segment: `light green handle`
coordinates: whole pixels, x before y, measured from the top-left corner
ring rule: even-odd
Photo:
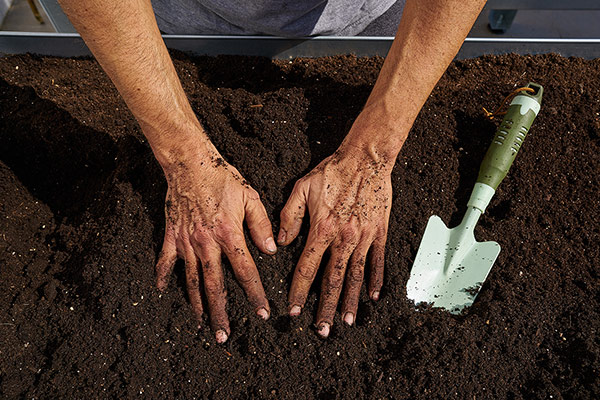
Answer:
[[[485,184],[496,190],[501,181],[503,180],[511,166],[532,124],[540,109],[543,90],[543,86],[531,82],[526,86],[535,90],[535,93],[522,92],[513,99],[502,122],[496,132],[493,140],[482,162],[477,181],[479,183]]]

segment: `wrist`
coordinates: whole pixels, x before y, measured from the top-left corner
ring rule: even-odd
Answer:
[[[165,172],[188,167],[193,164],[201,164],[215,157],[220,157],[219,153],[210,141],[200,126],[189,129],[179,129],[172,131],[152,135],[146,134],[155,157]],[[151,136],[155,140],[150,140]]]
[[[401,117],[395,117],[389,106],[384,102],[370,102],[358,116],[339,149],[360,154],[375,162],[385,164],[391,170],[400,151],[408,135],[412,121],[403,121]]]

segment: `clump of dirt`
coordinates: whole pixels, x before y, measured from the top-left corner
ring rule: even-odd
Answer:
[[[232,335],[226,345],[217,345],[207,326],[198,333],[186,295],[182,263],[178,264],[166,294],[155,291],[153,267],[164,231],[165,180],[134,120],[107,77],[93,60],[27,56],[4,57],[0,66],[0,398],[192,397],[213,398],[455,398],[600,398],[600,245],[600,61],[561,57],[508,55],[453,62],[427,101],[397,161],[393,174],[394,198],[387,248],[385,282],[379,303],[370,302],[363,290],[356,326],[349,328],[337,322],[329,339],[320,340],[312,328],[319,287],[316,283],[301,317],[293,320],[286,316],[286,299],[294,267],[308,232],[274,256],[264,256],[250,245],[272,306],[272,318],[265,323],[254,315],[226,265]],[[296,180],[336,149],[365,102],[383,59],[342,57],[285,61],[238,57],[194,58],[174,53],[176,67],[192,105],[219,151],[258,191],[277,230],[278,215]],[[496,124],[485,118],[480,107],[495,107],[504,95],[530,81],[539,82],[545,89],[542,109],[515,163],[476,230],[478,240],[497,240],[504,248],[469,314],[457,317],[432,309],[415,310],[406,299],[405,286],[428,216],[438,213],[449,225],[458,224]]]

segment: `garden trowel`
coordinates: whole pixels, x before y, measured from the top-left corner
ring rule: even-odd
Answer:
[[[540,109],[543,87],[530,82],[511,102],[504,117],[482,162],[477,180],[467,205],[467,210],[459,226],[449,229],[438,216],[431,216],[427,225],[413,265],[407,287],[407,296],[416,303],[431,303],[435,307],[441,307],[454,314],[459,314],[465,308],[472,304],[500,252],[500,245],[494,241],[476,242],[474,235],[474,229],[480,217],[484,212],[501,181],[505,177],[531,126]]]

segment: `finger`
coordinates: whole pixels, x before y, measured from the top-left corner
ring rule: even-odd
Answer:
[[[270,307],[266,297],[262,283],[256,266],[245,243],[243,234],[240,232],[231,237],[228,242],[223,244],[223,249],[231,264],[237,280],[244,290],[255,313],[265,320],[269,318],[270,312]]]
[[[162,291],[165,290],[168,285],[168,279],[171,274],[177,258],[177,250],[174,235],[172,230],[166,230],[163,242],[163,246],[158,258],[158,260],[155,268],[156,274],[156,284],[158,289]]]
[[[357,310],[359,301],[360,291],[364,277],[364,271],[367,255],[370,245],[369,241],[362,241],[354,251],[350,260],[344,282],[345,288],[342,304],[342,317],[344,322],[349,325],[353,325],[357,314]]]
[[[280,228],[277,241],[281,245],[287,245],[293,241],[297,236],[301,228],[306,209],[306,198],[303,187],[303,184],[298,181],[295,186],[286,204],[280,214]]]
[[[332,246],[331,255],[325,270],[322,283],[320,299],[317,314],[316,325],[320,336],[325,337],[329,336],[331,326],[333,325],[333,320],[342,289],[345,274],[348,262],[355,245],[341,238]]]
[[[209,311],[211,329],[215,332],[216,342],[223,343],[227,340],[230,333],[229,321],[226,310],[227,294],[224,282],[224,276],[221,263],[221,256],[219,251],[211,251],[211,254],[206,258],[201,260],[205,294]]]
[[[387,232],[384,232],[383,234],[377,237],[374,241],[369,255],[370,273],[368,292],[371,299],[377,301],[380,295],[380,291],[383,284],[385,256],[385,248]]]
[[[249,199],[246,204],[246,221],[251,235],[254,242],[261,251],[265,253],[274,254],[277,250],[277,248],[273,236],[271,224],[264,206],[256,194],[257,197],[253,199]]]
[[[224,282],[224,276],[221,264],[221,250],[219,245],[203,227],[196,226],[191,243],[196,255],[200,260],[204,289],[208,307],[211,328],[215,333],[217,343],[224,343],[227,339],[230,333],[229,320],[226,311],[226,298],[227,294]]]
[[[289,302],[289,315],[294,316],[299,315],[308,295],[309,290],[322,259],[324,253],[327,249],[332,241],[335,234],[334,228],[326,222],[311,227],[306,245],[301,255],[295,270],[288,298]]]
[[[200,289],[199,270],[199,266],[197,258],[192,248],[188,245],[185,249],[185,258],[186,284],[191,306],[198,323],[198,329],[202,321],[203,308],[202,303]]]

